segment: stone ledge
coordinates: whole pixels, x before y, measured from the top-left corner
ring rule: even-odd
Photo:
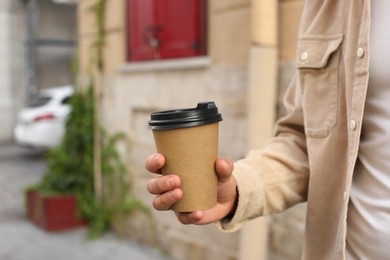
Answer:
[[[211,59],[208,57],[198,57],[194,58],[184,58],[162,60],[158,60],[137,62],[126,63],[119,68],[120,72],[125,74],[128,73],[151,72],[162,71],[171,71],[184,70],[199,69],[203,69],[208,68],[211,64]]]

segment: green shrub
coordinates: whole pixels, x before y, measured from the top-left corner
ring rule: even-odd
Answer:
[[[72,96],[70,102],[72,110],[66,123],[66,130],[63,138],[61,144],[57,147],[50,150],[47,157],[48,169],[40,186],[41,189],[57,193],[75,193],[87,189],[93,192],[93,174],[94,126],[94,119],[93,92],[91,86],[86,93],[78,91]]]
[[[92,86],[85,93],[78,91],[72,97],[70,102],[72,109],[66,124],[66,131],[60,145],[56,148],[49,150],[47,158],[48,168],[41,182],[36,186],[38,189],[47,193],[58,194],[74,194],[77,199],[81,214],[87,221],[89,228],[89,237],[97,237],[109,228],[114,216],[121,213],[127,213],[135,209],[140,209],[145,212],[147,211],[146,207],[132,194],[130,177],[125,166],[122,162],[120,155],[116,148],[117,142],[125,142],[129,148],[129,143],[125,135],[121,133],[109,136],[102,130],[102,138],[101,165],[103,187],[101,198],[97,199],[94,188],[94,107]]]

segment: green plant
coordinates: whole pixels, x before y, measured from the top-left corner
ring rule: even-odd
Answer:
[[[91,86],[85,94],[77,90],[70,102],[72,109],[66,124],[66,131],[60,146],[49,150],[47,157],[48,166],[48,170],[43,179],[40,185],[40,189],[52,192],[63,193],[76,193],[81,190],[85,189],[89,186],[93,187],[93,183],[91,185],[91,180],[93,181],[93,143],[94,139],[93,132],[93,117],[94,113],[93,96],[93,91]]]
[[[124,143],[128,149],[131,145],[123,133],[118,133],[111,136],[100,129],[100,121],[99,105],[100,89],[100,83],[98,79],[101,75],[104,66],[103,51],[105,40],[105,31],[104,27],[106,0],[98,0],[92,7],[95,17],[97,33],[91,47],[91,66],[97,69],[97,74],[90,75],[91,83],[86,92],[77,91],[71,100],[72,111],[66,125],[66,132],[60,146],[49,151],[48,156],[48,169],[42,181],[33,188],[49,193],[60,194],[68,193],[73,194],[77,197],[80,213],[87,221],[89,228],[89,237],[93,238],[98,236],[108,229],[114,219],[123,216],[127,216],[134,210],[138,210],[151,216],[148,210],[134,195],[132,191],[132,182],[116,146],[120,143]],[[96,191],[95,178],[100,180],[100,175],[102,179],[102,190]],[[78,72],[78,64],[74,63],[74,73]],[[101,168],[101,174],[96,174]],[[94,163],[98,166],[96,171]]]
[[[102,71],[104,66],[103,51],[105,43],[105,30],[104,26],[105,20],[106,0],[98,0],[92,7],[92,11],[94,12],[95,18],[95,24],[97,32],[94,40],[92,44],[91,49],[94,53],[91,57],[96,59],[94,63],[97,67],[99,71]]]
[[[109,136],[103,131],[102,165],[101,165],[103,177],[103,196],[98,200],[94,195],[94,199],[84,200],[82,198],[89,198],[92,193],[82,194],[80,201],[80,206],[89,221],[90,229],[89,237],[96,237],[109,228],[112,220],[119,214],[126,214],[137,209],[148,213],[148,209],[132,194],[132,182],[125,166],[122,161],[121,156],[117,149],[117,144],[121,142],[130,145],[126,137],[123,133],[119,133]]]
[[[48,165],[48,169],[42,181],[34,187],[46,193],[57,194],[74,194],[77,198],[80,210],[80,214],[86,219],[89,227],[89,236],[92,238],[97,237],[109,228],[112,220],[117,214],[128,213],[135,209],[139,209],[145,212],[147,209],[132,193],[132,183],[126,168],[118,151],[117,146],[119,142],[124,142],[130,148],[129,142],[124,134],[120,133],[110,136],[102,130],[103,142],[101,158],[101,166],[102,170],[104,187],[102,199],[97,199],[94,190],[94,169],[93,165],[94,139],[94,124],[93,120],[94,116],[93,88],[91,87],[84,93],[77,91],[71,99],[72,110],[66,125],[66,131],[60,146],[49,151],[47,157]]]

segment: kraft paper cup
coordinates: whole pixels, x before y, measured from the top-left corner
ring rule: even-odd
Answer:
[[[218,155],[218,136],[219,122],[223,120],[214,102],[198,103],[197,108],[171,110],[152,113],[149,126],[153,131],[157,152],[163,154],[166,160],[166,164],[162,170],[163,175],[172,174],[177,174],[181,179],[181,188],[183,192],[183,197],[171,209],[178,212],[191,212],[197,210],[205,210],[214,207],[217,202],[217,178],[214,165]]]

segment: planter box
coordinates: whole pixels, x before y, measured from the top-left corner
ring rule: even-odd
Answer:
[[[83,226],[87,223],[79,216],[79,213],[76,198],[72,195],[50,195],[36,191],[28,191],[26,194],[26,199],[27,217],[34,223],[43,229],[49,231],[59,231]]]

